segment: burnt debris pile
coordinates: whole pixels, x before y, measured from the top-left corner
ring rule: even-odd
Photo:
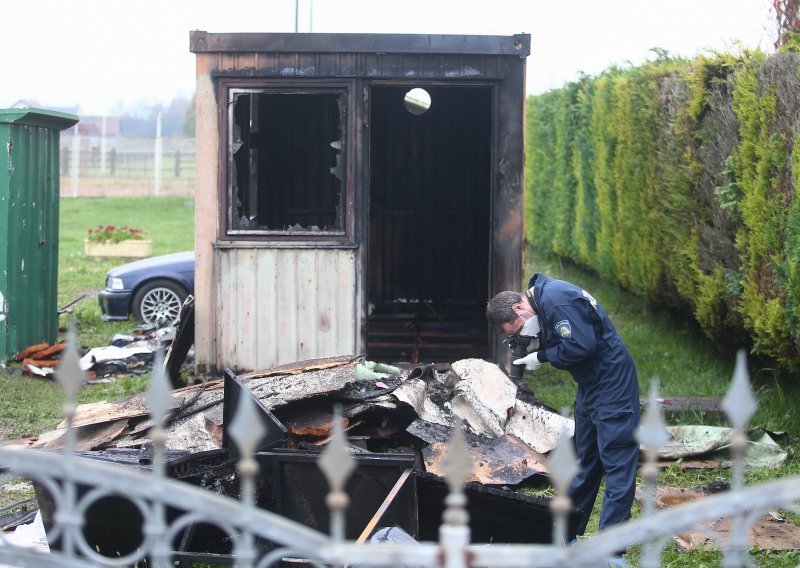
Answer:
[[[330,517],[324,501],[329,487],[316,462],[338,420],[345,429],[356,468],[346,487],[351,499],[346,525],[346,538],[364,542],[383,527],[398,527],[416,540],[437,540],[447,490],[442,466],[451,434],[456,427],[463,431],[474,468],[466,486],[472,542],[550,543],[553,523],[547,498],[529,496],[518,488],[548,484],[548,453],[555,447],[562,431],[572,432],[572,421],[533,400],[517,397],[516,386],[498,366],[479,359],[463,359],[448,365],[423,365],[405,369],[371,364],[350,356],[304,361],[255,372],[239,373],[227,370],[223,379],[173,390],[171,411],[167,423],[168,476],[233,497],[239,497],[237,473],[238,450],[225,428],[232,423],[243,396],[255,401],[264,433],[258,445],[257,505],[323,532],[328,532]],[[79,448],[85,458],[106,460],[144,469],[150,468],[149,431],[151,424],[142,394],[112,404],[98,403],[79,406],[75,419]],[[198,560],[204,555],[229,553],[226,535],[205,524],[186,531],[174,544],[178,553]],[[34,446],[55,449],[61,446],[63,427],[40,436]],[[46,527],[51,526],[53,512],[43,488],[36,488]],[[87,527],[87,535],[106,526],[102,509]],[[108,535],[97,534],[91,544],[101,550],[107,548]],[[128,530],[116,523],[115,533],[137,533],[135,525]],[[106,513],[119,519],[115,502]],[[116,551],[126,547],[115,540]]]

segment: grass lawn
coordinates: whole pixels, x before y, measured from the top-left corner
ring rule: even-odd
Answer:
[[[537,255],[535,251],[528,249],[526,253],[526,277],[538,271],[570,281],[584,288],[603,305],[635,359],[638,368],[641,396],[647,396],[651,380],[659,381],[661,397],[702,396],[725,396],[732,377],[735,351],[739,346],[731,345],[727,354],[720,354],[704,336],[691,319],[655,306],[604,282],[594,275],[569,264]],[[751,360],[750,371],[753,391],[758,400],[758,409],[749,424],[774,432],[786,432],[788,441],[780,442],[788,454],[787,466],[778,470],[764,469],[748,470],[745,477],[748,484],[789,475],[800,475],[800,383],[793,377],[756,360]],[[535,373],[528,373],[526,377],[539,399],[555,409],[571,408],[577,388],[570,375],[545,364]],[[713,481],[731,482],[731,470],[721,469],[682,471],[678,466],[667,469],[659,478],[659,487],[701,488]],[[721,564],[721,554],[714,552],[680,552],[669,544],[662,559],[662,566],[717,566]],[[767,551],[752,555],[757,566],[799,566],[800,554],[795,552],[773,553]],[[730,425],[716,416],[694,412],[679,416],[681,424]],[[599,498],[590,522],[589,533],[596,533],[601,499]],[[781,511],[796,524],[800,524],[800,516],[787,511]],[[630,556],[636,562],[639,552],[638,548],[631,551]],[[641,512],[635,506],[634,518]]]
[[[58,305],[63,306],[86,293],[96,293],[104,287],[105,274],[110,268],[124,263],[124,259],[93,259],[85,256],[83,241],[87,237],[89,229],[96,229],[100,225],[128,226],[143,229],[145,238],[152,240],[153,255],[158,255],[194,249],[194,198],[174,197],[142,198],[62,198],[60,204]],[[101,320],[99,307],[95,298],[81,302],[71,315],[76,320],[80,343],[84,347],[106,345],[114,333],[131,331],[133,322],[112,324]],[[63,314],[60,325],[66,326],[71,316]]]
[[[136,321],[108,322],[102,321],[98,302],[92,295],[103,288],[107,270],[127,261],[123,259],[94,259],[84,256],[83,241],[90,229],[95,229],[99,224],[136,227],[144,230],[146,238],[153,240],[153,255],[190,250],[194,248],[194,202],[192,198],[175,197],[143,198],[62,198],[60,205],[58,306],[63,306],[85,294],[91,296],[78,304],[72,312],[61,316],[59,324],[63,331],[71,322],[75,324],[80,345],[84,349],[107,345],[115,333],[129,333],[138,325]],[[60,420],[61,392],[57,384],[50,380],[16,375],[19,365],[11,362],[8,369],[0,369],[0,438],[5,440],[38,434],[54,428]],[[108,384],[88,385],[81,391],[79,403],[102,400],[115,400],[143,390],[147,385],[149,375],[122,379]]]
[[[733,369],[735,345],[725,355],[717,352],[689,318],[675,315],[605,283],[592,274],[556,260],[541,257],[529,249],[526,253],[526,277],[538,271],[569,280],[583,287],[599,300],[610,315],[637,362],[642,395],[646,395],[651,380],[659,380],[662,396],[724,396],[728,387]],[[83,242],[88,230],[102,224],[127,225],[143,229],[153,241],[153,255],[193,249],[194,205],[192,199],[167,197],[131,198],[61,199],[58,304],[64,305],[83,294],[99,291],[103,287],[105,271],[123,262],[119,259],[91,260],[83,255]],[[779,470],[752,470],[747,473],[747,483],[800,473],[800,384],[796,379],[755,361],[751,370],[760,407],[750,425],[788,433],[788,442],[781,442],[790,455],[787,466]],[[0,368],[0,439],[8,440],[53,429],[60,420],[61,392],[53,381],[25,377],[18,374],[18,365],[11,363],[6,369]],[[80,303],[71,314],[63,315],[60,323],[62,327],[74,320],[82,348],[106,345],[115,333],[128,333],[137,325],[134,321],[111,323],[102,321],[96,299],[92,298]],[[569,375],[547,365],[528,377],[538,397],[549,406],[559,409],[571,407],[576,388]],[[80,402],[118,399],[145,389],[149,376],[123,378],[108,384],[86,386],[81,393]],[[726,470],[682,471],[675,466],[662,474],[658,483],[663,486],[701,487],[715,480],[730,481],[730,472]],[[663,562],[664,566],[715,566],[720,564],[721,555],[711,552],[681,553],[668,544]],[[800,558],[792,553],[757,553],[753,556],[758,566],[796,566]],[[683,423],[714,424],[714,417],[697,413],[683,417]],[[17,494],[10,492],[5,497],[18,502]],[[596,532],[597,509],[590,529]],[[797,524],[798,516],[783,512]],[[631,555],[636,562],[638,551],[634,550]]]

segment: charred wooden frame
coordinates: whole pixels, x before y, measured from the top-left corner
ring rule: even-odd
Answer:
[[[352,246],[354,239],[354,186],[350,148],[355,144],[348,125],[352,112],[352,82],[314,81],[299,83],[272,80],[240,81],[220,80],[218,94],[226,109],[221,126],[222,138],[226,143],[226,160],[221,176],[219,200],[221,207],[219,238],[224,241],[240,240],[321,245],[327,244]]]
[[[198,287],[197,365],[200,372],[217,373],[227,366],[244,370],[269,367],[293,359],[355,353],[386,361],[445,362],[470,356],[507,363],[508,350],[484,322],[485,301],[498,291],[522,287],[524,75],[530,35],[501,36],[357,34],[215,34],[193,30],[189,43],[198,60],[198,203],[196,256]],[[264,320],[290,332],[281,337],[272,331],[256,340],[278,345],[282,338],[299,347],[265,350],[246,329],[260,328]],[[268,264],[277,270],[262,270],[269,280],[265,294],[288,299],[270,306],[249,273]],[[422,88],[432,96],[430,109],[404,107],[405,92]],[[260,299],[244,321],[228,316],[226,304],[250,308],[253,297]],[[289,309],[299,297],[310,298],[308,310]],[[319,291],[329,282],[335,290],[332,298]],[[213,224],[209,204],[216,196],[216,218]],[[236,292],[229,296],[215,285],[219,283]],[[339,323],[332,325],[327,312],[333,311]],[[302,266],[302,277],[295,276],[293,266]],[[302,115],[314,117],[310,124],[303,124]],[[294,150],[280,145],[298,142]]]

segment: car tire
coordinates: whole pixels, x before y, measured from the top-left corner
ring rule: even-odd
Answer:
[[[173,281],[165,279],[155,279],[144,284],[134,294],[132,302],[132,312],[135,318],[144,323],[154,324],[160,327],[173,325],[177,322],[183,302],[188,295],[187,289]]]

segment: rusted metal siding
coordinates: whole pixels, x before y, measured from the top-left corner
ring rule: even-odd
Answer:
[[[508,71],[508,60],[524,71],[524,60],[529,54],[530,35],[497,36],[356,34],[251,34],[245,33],[217,34],[193,30],[190,34],[190,50],[200,57],[214,58],[214,76],[263,77],[343,78],[347,77],[416,79],[477,80],[504,80]]]
[[[530,34],[519,34],[508,36],[489,36],[449,34],[378,34],[320,33],[267,34],[261,33],[231,33],[219,34],[196,30],[190,32],[190,50],[195,53],[207,52],[236,55],[247,52],[280,53],[301,52],[330,54],[349,53],[400,53],[428,55],[433,54],[481,54],[510,55],[524,58],[529,54]]]
[[[220,356],[217,366],[245,370],[265,369],[278,364],[318,357],[356,353],[355,256],[354,250],[270,248],[216,248],[216,278],[217,350]]]
[[[280,54],[244,53],[235,55],[219,54],[215,59],[217,76],[230,76],[241,77],[243,73],[253,77],[309,78],[350,78],[359,77],[384,78],[468,80],[487,80],[500,79],[504,68],[504,58],[496,55],[441,55],[436,57],[404,54],[366,54],[346,53],[336,54],[302,53]]]

